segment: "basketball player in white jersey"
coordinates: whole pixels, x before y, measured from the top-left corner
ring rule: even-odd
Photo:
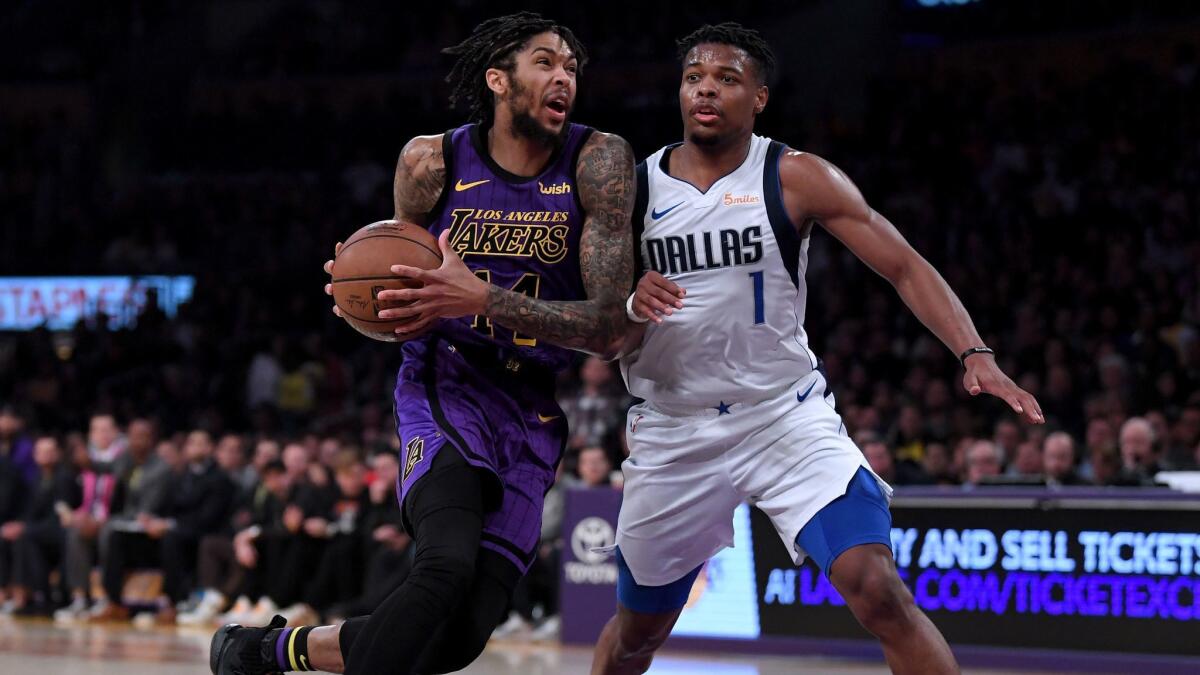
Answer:
[[[679,93],[685,141],[662,149],[638,167],[639,184],[633,229],[641,232],[640,257],[646,272],[627,305],[631,322],[648,322],[631,332],[621,370],[632,393],[645,401],[629,410],[624,496],[617,533],[618,612],[605,628],[595,652],[592,674],[643,673],[678,617],[703,562],[733,542],[732,514],[739,503],[749,502],[766,512],[797,564],[812,556],[860,622],[879,639],[893,673],[958,673],[958,667],[945,639],[916,605],[897,573],[890,549],[890,487],[870,470],[834,408],[834,398],[804,330],[808,234],[819,224],[894,285],[907,306],[963,361],[966,390],[1001,397],[1030,424],[1044,421],[1037,402],[1001,372],[951,288],[882,215],[873,211],[847,176],[825,160],[753,134],[755,116],[765,108],[774,56],[756,32],[729,23],[704,27],[680,41],[683,75]]]

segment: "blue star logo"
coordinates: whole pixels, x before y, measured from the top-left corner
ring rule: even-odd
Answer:
[[[718,412],[719,415],[731,414],[730,408],[730,404],[725,404],[722,400],[717,407],[716,405],[715,408]]]

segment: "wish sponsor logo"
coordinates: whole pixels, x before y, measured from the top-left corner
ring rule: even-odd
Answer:
[[[577,524],[571,534],[571,549],[578,561],[565,562],[564,572],[568,582],[579,584],[615,584],[618,576],[617,567],[612,557],[611,551],[615,544],[615,531],[608,521],[599,517],[590,517],[584,519]]]
[[[571,194],[571,185],[565,181],[561,183],[546,185],[542,184],[539,180],[538,184],[541,194],[556,195]]]

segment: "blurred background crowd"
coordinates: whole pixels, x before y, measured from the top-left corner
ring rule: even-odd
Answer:
[[[398,349],[364,339],[331,314],[320,267],[336,242],[365,223],[391,216],[391,167],[407,138],[460,125],[463,113],[447,109],[442,47],[459,41],[477,21],[516,6],[456,0],[454,11],[381,2],[85,2],[58,0],[7,6],[0,52],[0,268],[5,275],[190,274],[197,280],[194,298],[173,319],[151,307],[127,330],[112,331],[99,316],[63,332],[0,333],[0,580],[6,611],[45,611],[68,602],[63,617],[124,618],[123,572],[154,564],[163,568],[162,588],[146,595],[161,621],[211,621],[220,610],[267,613],[277,606],[338,616],[370,609],[377,575],[402,574],[406,542],[393,501],[397,443],[390,409]],[[837,163],[958,292],[1005,371],[1040,400],[1049,424],[1023,427],[999,401],[971,399],[962,389],[958,361],[906,310],[892,289],[819,229],[810,249],[808,327],[848,428],[877,472],[896,485],[976,486],[999,482],[1108,486],[1152,486],[1159,471],[1200,465],[1200,88],[1196,10],[1097,1],[1082,18],[1066,3],[976,3],[943,15],[922,13],[915,2],[876,2],[833,16],[823,4],[754,1],[733,7],[709,2],[651,3],[634,12],[598,11],[599,3],[528,3],[571,26],[589,47],[575,119],[628,138],[641,158],[679,136],[673,40],[705,21],[739,19],[763,31],[779,52],[781,71],[757,130]],[[559,382],[572,435],[560,485],[619,486],[627,395],[613,365],[583,357]],[[553,617],[558,498],[549,498],[541,564],[522,593],[514,625]],[[368,572],[351,582],[331,572],[348,559]]]

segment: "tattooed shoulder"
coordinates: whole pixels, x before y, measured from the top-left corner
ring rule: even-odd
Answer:
[[[585,285],[591,298],[625,297],[632,285],[632,242],[631,219],[636,187],[633,152],[629,144],[619,136],[596,132],[581,151],[577,168],[577,179],[581,204],[586,212],[585,221],[580,243],[580,265]]]
[[[634,180],[634,156],[630,144],[619,136],[598,131],[593,133],[580,152],[577,167],[577,180],[581,202],[590,218],[600,217],[602,226],[626,226],[631,211],[636,187]]]
[[[393,184],[395,218],[423,224],[429,212],[437,204],[445,182],[445,162],[442,148],[443,134],[413,137],[403,148],[398,161]]]

